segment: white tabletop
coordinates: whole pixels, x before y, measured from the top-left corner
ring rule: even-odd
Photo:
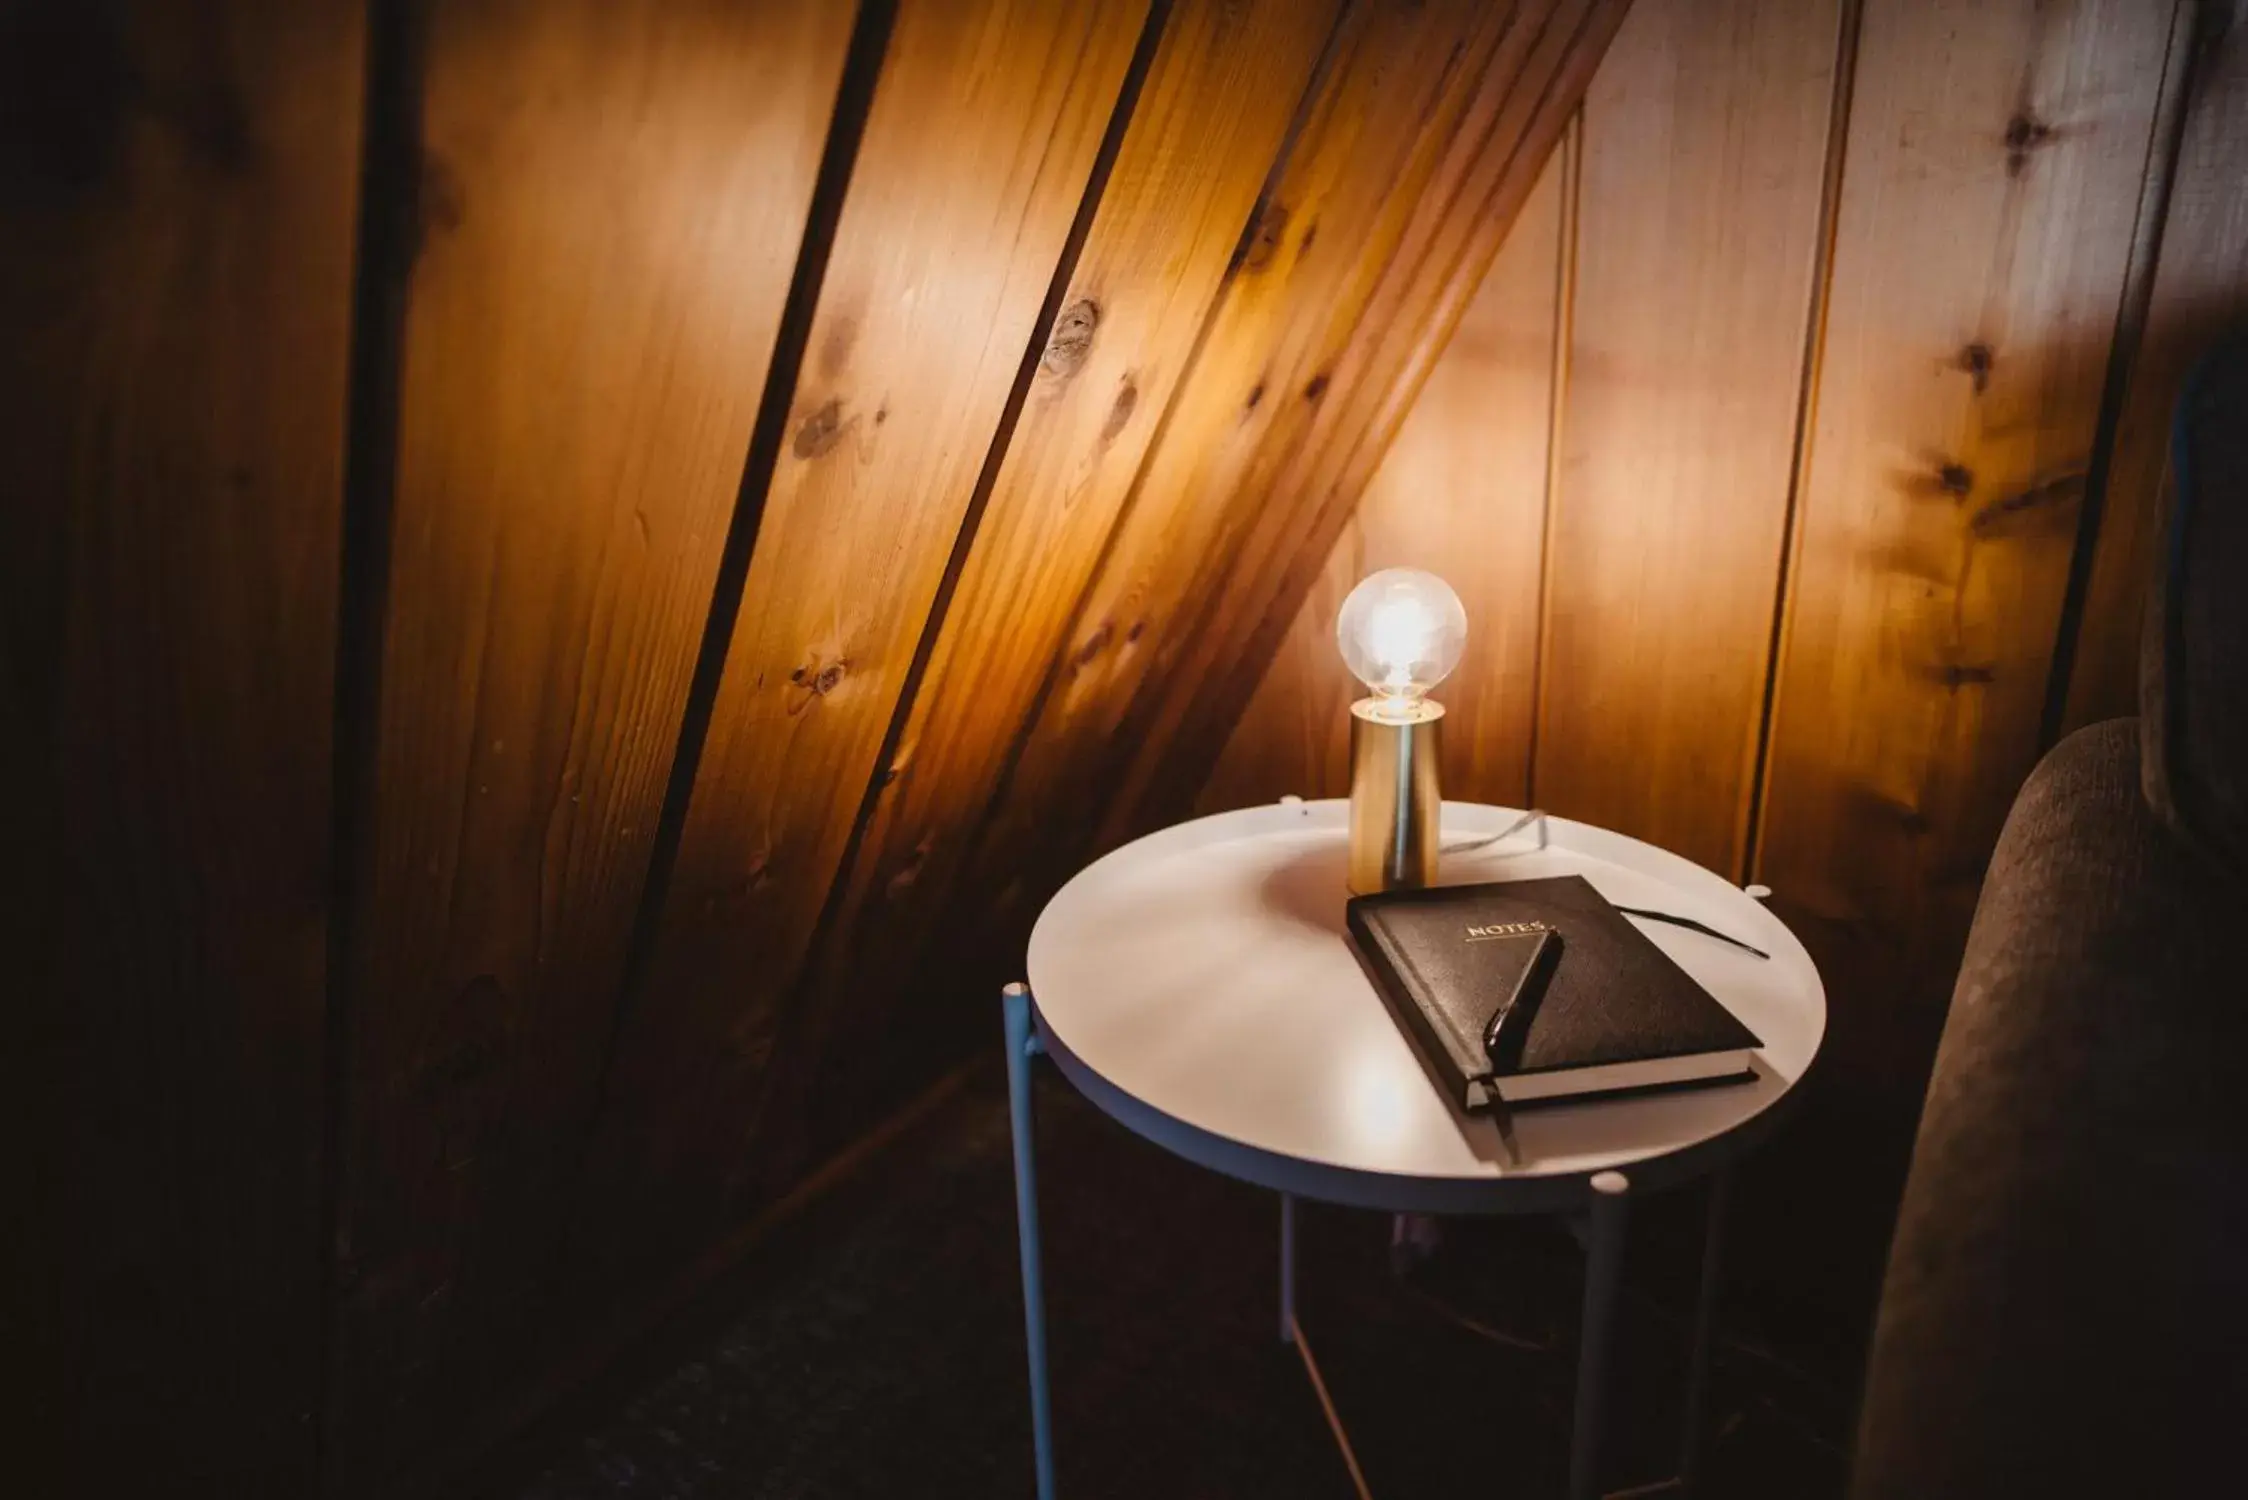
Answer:
[[[1190,1160],[1264,1186],[1329,1201],[1383,1209],[1464,1212],[1542,1211],[1577,1203],[1592,1172],[1625,1170],[1636,1191],[1713,1170],[1761,1135],[1816,1055],[1826,1025],[1823,985],[1799,941],[1759,902],[1719,876],[1653,846],[1587,825],[1548,818],[1545,850],[1529,831],[1480,850],[1444,856],[1444,884],[1579,873],[1612,901],[1694,918],[1768,952],[1766,960],[1697,932],[1650,921],[1635,924],[1761,1037],[1754,1082],[1514,1111],[1506,1133],[1490,1118],[1463,1115],[1440,1092],[1350,954],[1343,931],[1347,802],[1286,802],[1198,819],[1133,842],[1082,870],[1044,909],[1029,942],[1028,973],[1041,1042],[1073,1084],[1126,1126]],[[1442,812],[1447,843],[1500,832],[1520,816],[1512,810],[1448,801]]]

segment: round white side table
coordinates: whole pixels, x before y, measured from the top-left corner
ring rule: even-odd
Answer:
[[[1294,1198],[1395,1211],[1584,1215],[1589,1262],[1571,1463],[1571,1494],[1596,1495],[1606,1363],[1628,1196],[1710,1175],[1715,1178],[1692,1355],[1683,1477],[1691,1479],[1714,1306],[1726,1168],[1779,1121],[1782,1103],[1813,1061],[1825,1029],[1825,995],[1813,963],[1790,931],[1746,891],[1679,857],[1615,833],[1559,819],[1537,819],[1504,838],[1444,856],[1443,884],[1580,874],[1613,902],[1690,919],[1762,951],[1767,958],[1693,929],[1650,920],[1634,923],[1761,1037],[1753,1082],[1514,1111],[1507,1123],[1459,1114],[1438,1090],[1348,949],[1343,927],[1348,803],[1288,801],[1178,824],[1112,852],[1072,878],[1041,913],[1028,948],[1029,987],[1009,986],[1005,1007],[1038,1484],[1041,1500],[1054,1496],[1028,1065],[1042,1051],[1088,1099],[1134,1132],[1186,1160],[1281,1193],[1281,1338],[1297,1343],[1317,1379],[1293,1312]],[[1448,847],[1486,841],[1523,819],[1515,810],[1447,801],[1441,822]]]

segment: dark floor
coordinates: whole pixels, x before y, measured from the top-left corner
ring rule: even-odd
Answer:
[[[1028,1496],[1030,1448],[1004,1087],[994,1071],[976,1080],[873,1168],[781,1233],[670,1349],[674,1358],[550,1434],[542,1472],[502,1492],[523,1500],[660,1497]],[[1045,1071],[1037,1102],[1060,1490],[1069,1497],[1351,1496],[1351,1486],[1297,1355],[1275,1339],[1276,1204],[1272,1195],[1182,1164],[1123,1132]],[[1308,1207],[1301,1222],[1301,1317],[1376,1496],[1561,1493],[1582,1258],[1564,1226],[1546,1221],[1449,1221],[1435,1255],[1403,1281],[1390,1274],[1386,1216]],[[1849,1377],[1749,1336],[1736,1294],[1716,1357],[1703,1494],[1815,1500],[1841,1491]],[[1627,1265],[1610,1489],[1656,1481],[1674,1468],[1685,1318],[1697,1272],[1701,1203],[1689,1193],[1638,1210]]]

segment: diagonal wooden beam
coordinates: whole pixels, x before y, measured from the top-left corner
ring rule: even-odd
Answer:
[[[1578,102],[1627,7],[1616,0],[1561,0],[1486,14],[1471,6],[1428,8],[1405,37],[1392,17],[1369,22],[1361,52],[1339,66],[1330,108],[1310,127],[1273,200],[1275,278],[1244,278],[1225,308],[1088,602],[1032,728],[987,847],[1011,861],[1027,846],[1049,856],[1028,878],[1043,893],[1090,853],[1185,811],[1366,483]],[[1428,73],[1437,48],[1444,66],[1432,98],[1399,100],[1390,80]],[[1083,809],[1101,808],[1098,824],[1075,837],[1034,839],[1035,829],[1083,825]],[[1324,263],[1316,246],[1357,225]]]
[[[763,496],[738,614],[728,625],[723,663],[654,934],[629,990],[571,1237],[572,1277],[593,1285],[626,1281],[709,1232],[744,1182],[740,1143],[768,1072],[777,1017],[846,853],[863,798],[1043,309],[1151,14],[1145,0],[1062,6],[978,1],[900,6],[810,326],[781,450]]]
[[[410,168],[368,182],[369,213],[413,215],[384,287],[401,301],[398,361],[393,434],[367,429],[362,450],[394,462],[387,501],[362,507],[382,537],[351,560],[360,587],[381,593],[366,631],[364,759],[338,968],[346,1011],[326,1470],[338,1495],[372,1487],[457,1430],[465,1409],[495,1389],[545,1333],[534,1289],[564,1224],[577,1148],[598,1101],[609,1028],[751,428],[781,330],[853,29],[848,9],[793,4],[687,8],[653,0],[560,0],[536,6],[384,6],[400,55],[376,103]],[[366,557],[387,556],[386,576],[366,578]]]
[[[904,1064],[921,1050],[904,1039],[944,1017],[930,1006],[921,966],[975,850],[977,830],[1178,388],[1215,304],[1234,273],[1248,224],[1301,106],[1314,95],[1342,6],[1293,0],[1180,0],[1172,11],[989,494],[963,547],[957,582],[928,625],[927,657],[867,796],[861,839],[839,879],[830,915],[787,1012],[766,1099],[752,1128],[760,1170],[774,1188],[879,1117],[888,1089],[864,1075],[869,1056]]]
[[[1365,292],[1347,322],[1337,317],[1294,392],[1298,397],[1242,464],[1220,449],[1188,482],[1202,504],[1216,503],[1226,526],[1215,547],[1184,557],[1162,536],[1146,536],[1144,572],[1193,570],[1184,596],[1193,602],[1148,670],[1138,673],[1114,736],[1117,756],[1100,770],[1108,791],[1095,847],[1106,847],[1185,812],[1401,422],[1492,261],[1628,8],[1628,0],[1563,0],[1518,8],[1483,72],[1460,80],[1466,103],[1459,125],[1435,146],[1432,168],[1414,191],[1398,191],[1384,207],[1401,221],[1393,251],[1360,271]],[[1112,688],[1102,696],[1111,712],[1119,699]],[[1221,383],[1209,405],[1230,393]]]
[[[980,736],[1011,735],[1003,755],[950,758],[942,803],[909,785],[927,774],[927,739],[909,730],[891,764],[920,816],[887,826],[854,871],[848,918],[827,941],[828,975],[799,1009],[838,1014],[833,1038],[788,1060],[829,1118],[811,1123],[815,1149],[849,1138],[851,1091],[884,1088],[863,1070],[870,1057],[905,1054],[894,1027],[911,1026],[932,1045],[966,1034],[967,1022],[943,1001],[1020,962],[1021,939],[1040,901],[1096,844],[1186,805],[1412,399],[1529,191],[1626,8],[1622,0],[1529,0],[1512,7],[1446,0],[1420,7],[1359,4],[1348,9],[1129,490],[1065,624],[1044,595],[1007,657],[1038,662],[1035,680],[1014,669],[994,691],[930,715],[976,718]],[[809,1158],[802,1144],[769,1141],[781,1177]],[[924,686],[933,704],[967,679]]]

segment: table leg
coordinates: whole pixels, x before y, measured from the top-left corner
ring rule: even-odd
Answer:
[[[1724,1231],[1732,1176],[1729,1168],[1718,1171],[1711,1180],[1706,1213],[1705,1241],[1691,1348],[1680,1465],[1681,1487],[1691,1494],[1697,1478],[1705,1420],[1709,1368],[1718,1304]]]
[[[1054,1500],[1055,1489],[1034,1156],[1030,1063],[1038,1047],[1031,1026],[1029,993],[1025,984],[1013,983],[1002,992],[1017,1208],[1038,1500]]]
[[[1296,1217],[1294,1196],[1284,1192],[1280,1194],[1280,1271],[1279,1294],[1279,1336],[1283,1345],[1295,1342],[1296,1270]]]
[[[1594,1500],[1599,1494],[1605,1400],[1622,1261],[1629,1185],[1623,1174],[1611,1171],[1595,1174],[1590,1181],[1591,1192],[1587,1278],[1584,1298],[1572,1440],[1569,1490],[1572,1500]]]

